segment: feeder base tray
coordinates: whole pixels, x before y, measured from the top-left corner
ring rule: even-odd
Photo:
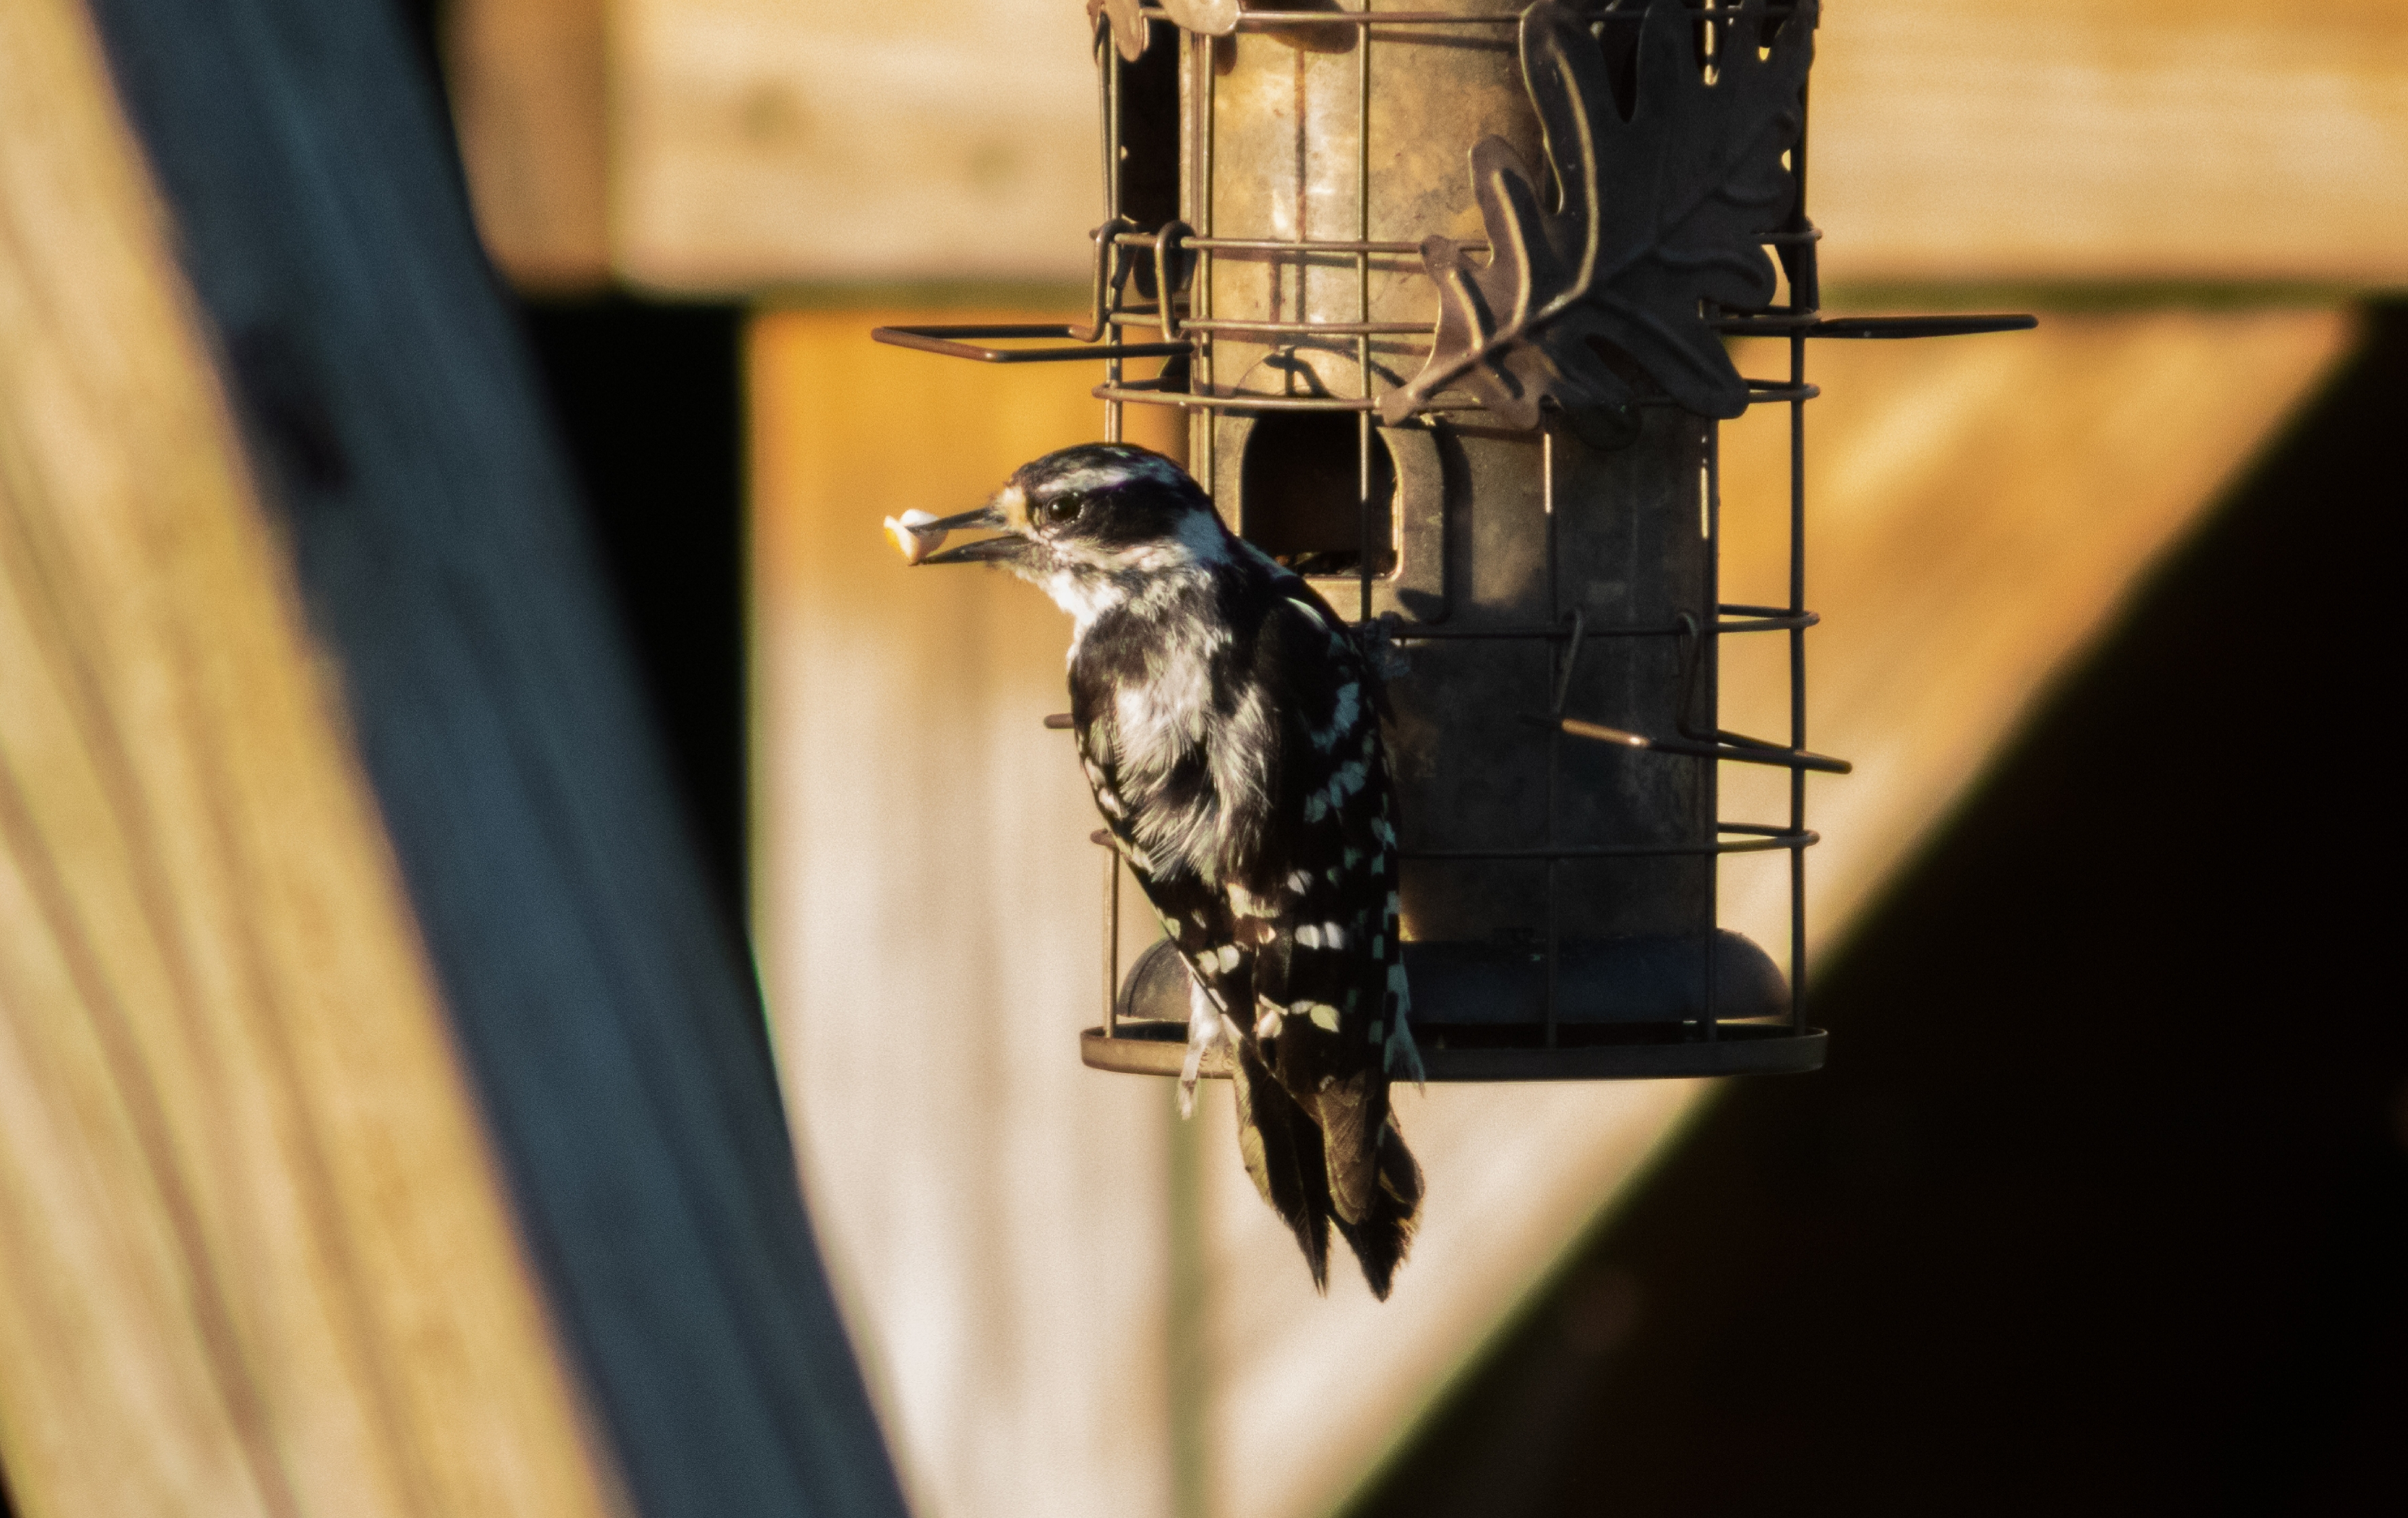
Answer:
[[[1795,1030],[1784,1024],[1723,1022],[1713,1038],[1703,1037],[1695,1024],[1612,1023],[1559,1025],[1557,1048],[1541,1048],[1542,1029],[1527,1025],[1417,1025],[1415,1030],[1428,1080],[1441,1082],[1623,1079],[1804,1073],[1822,1067],[1828,1040],[1823,1029]],[[1124,1019],[1111,1036],[1094,1027],[1081,1034],[1082,1061],[1090,1067],[1123,1073],[1177,1076],[1185,1056],[1185,1023],[1154,1019]],[[1229,1073],[1226,1052],[1216,1049],[1201,1067],[1205,1077],[1226,1078]]]

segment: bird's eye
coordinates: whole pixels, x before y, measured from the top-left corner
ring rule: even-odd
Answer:
[[[1082,497],[1067,496],[1042,503],[1038,512],[1044,525],[1057,527],[1075,521],[1081,514],[1085,503]]]

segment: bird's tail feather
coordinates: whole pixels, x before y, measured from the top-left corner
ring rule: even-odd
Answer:
[[[1250,1041],[1240,1040],[1231,1065],[1236,1087],[1239,1138],[1242,1161],[1263,1197],[1293,1230],[1309,1265],[1316,1290],[1326,1293],[1328,1226],[1332,1212],[1321,1129],[1268,1071]]]
[[[1419,1165],[1396,1129],[1392,1114],[1380,1127],[1374,1166],[1378,1180],[1358,1221],[1338,1218],[1339,1230],[1355,1254],[1371,1291],[1382,1301],[1389,1295],[1395,1271],[1406,1256],[1417,1226],[1424,1184]]]
[[[1382,1071],[1365,1070],[1319,1092],[1316,1105],[1324,1139],[1335,1222],[1354,1251],[1375,1294],[1384,1300],[1396,1267],[1404,1257],[1417,1222],[1422,1183],[1418,1165],[1396,1130],[1389,1102],[1389,1081]]]
[[[1314,1103],[1323,1136],[1329,1188],[1336,1215],[1344,1223],[1358,1223],[1368,1215],[1377,1185],[1378,1145],[1374,1136],[1386,1117],[1386,1083],[1366,1069],[1342,1083],[1333,1083],[1317,1094]]]
[[[1373,1294],[1384,1301],[1415,1232],[1424,1187],[1419,1166],[1398,1134],[1386,1100],[1387,1083],[1379,1073],[1366,1071],[1301,1100],[1278,1083],[1253,1048],[1245,1048],[1238,1061],[1241,1152],[1261,1193],[1297,1233],[1319,1289],[1326,1290],[1326,1232],[1333,1222],[1354,1253]]]

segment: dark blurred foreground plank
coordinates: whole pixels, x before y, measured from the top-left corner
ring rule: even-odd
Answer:
[[[901,1503],[802,1213],[751,982],[681,825],[509,317],[478,250],[420,78],[384,9],[273,1],[148,4],[23,0],[0,9],[0,1456],[25,1512],[445,1513],[900,1514]]]
[[[0,8],[0,1457],[24,1513],[608,1514],[614,1508],[611,1460],[589,1445],[574,1375],[565,1372],[386,841],[237,440],[85,16],[73,0],[24,0]]]

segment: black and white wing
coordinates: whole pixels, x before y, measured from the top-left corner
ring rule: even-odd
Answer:
[[[1412,1235],[1422,1190],[1418,1169],[1397,1134],[1388,1096],[1391,1076],[1419,1079],[1421,1067],[1407,1024],[1409,994],[1401,963],[1393,803],[1380,727],[1377,680],[1339,617],[1300,581],[1282,579],[1253,639],[1252,674],[1282,718],[1269,802],[1277,824],[1265,829],[1255,856],[1233,862],[1229,891],[1240,933],[1254,946],[1254,1017],[1237,1061],[1258,1141],[1245,1155],[1259,1189],[1294,1223],[1330,1217],[1355,1251],[1376,1294],[1383,1297]]]

